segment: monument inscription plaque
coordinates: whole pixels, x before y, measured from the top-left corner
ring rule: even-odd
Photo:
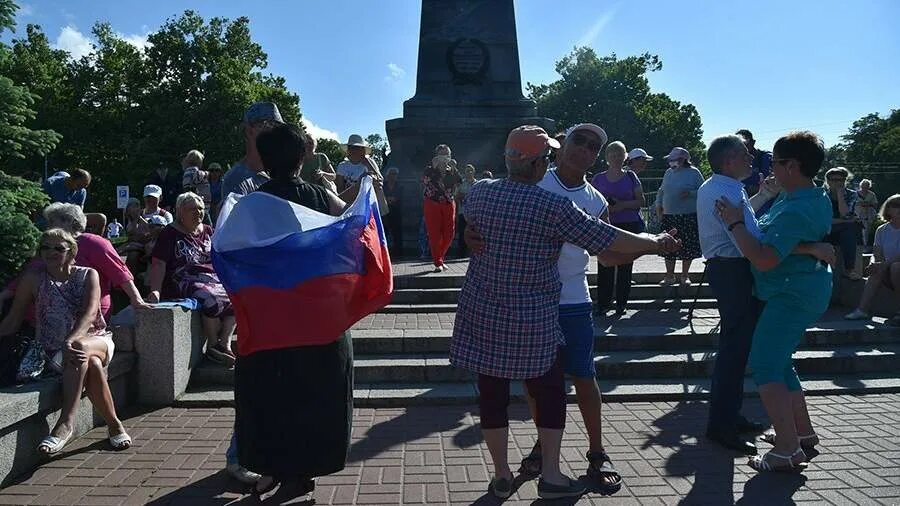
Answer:
[[[447,59],[453,78],[454,84],[483,84],[490,62],[490,55],[487,46],[481,41],[476,39],[460,38],[448,48]]]

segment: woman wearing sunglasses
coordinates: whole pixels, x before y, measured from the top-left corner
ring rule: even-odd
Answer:
[[[52,432],[39,443],[38,450],[47,455],[57,454],[73,436],[78,405],[83,390],[107,424],[110,444],[118,451],[131,447],[132,442],[116,412],[105,370],[114,354],[114,345],[100,310],[100,283],[98,274],[94,269],[75,265],[78,243],[72,235],[61,229],[49,229],[40,237],[38,254],[44,264],[43,269],[26,271],[19,283],[11,311],[0,324],[0,336],[8,336],[18,331],[31,304],[35,306],[36,324],[36,338],[47,360],[47,368],[62,375],[63,399],[61,414]]]
[[[775,447],[768,454],[751,458],[749,465],[756,470],[796,472],[806,467],[808,455],[819,442],[810,420],[801,384],[792,363],[792,354],[804,337],[806,329],[822,315],[828,307],[832,290],[832,274],[828,265],[810,256],[790,254],[801,242],[820,242],[831,229],[832,215],[831,202],[824,189],[816,186],[813,180],[824,160],[825,152],[822,140],[814,133],[806,131],[788,134],[775,142],[772,170],[783,191],[766,214],[758,221],[763,238],[757,240],[746,228],[743,208],[725,200],[717,201],[716,208],[742,253],[751,262],[756,296],[766,303],[754,331],[748,362],[761,399],[775,430],[762,438]]]

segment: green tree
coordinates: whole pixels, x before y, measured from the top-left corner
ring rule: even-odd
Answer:
[[[622,140],[629,148],[642,147],[656,157],[655,166],[662,167],[662,155],[667,154],[672,147],[681,146],[690,151],[695,164],[705,168],[705,146],[702,140],[702,123],[697,109],[692,104],[683,104],[662,93],[652,93],[647,75],[662,68],[662,63],[658,56],[647,53],[620,59],[614,54],[600,58],[590,47],[579,47],[556,63],[556,70],[560,77],[557,81],[542,85],[528,84],[527,88],[532,99],[536,100],[539,115],[554,118],[561,129],[584,121],[596,123],[605,129],[611,140]]]
[[[182,156],[190,149],[201,149],[208,159],[226,164],[242,158],[244,150],[240,121],[245,108],[257,100],[275,101],[287,122],[300,123],[299,96],[288,91],[283,78],[264,73],[268,58],[260,45],[251,39],[248,18],[205,20],[191,10],[170,19],[148,36],[149,46],[139,49],[119,37],[107,22],[93,26],[94,46],[91,54],[74,61],[65,51],[53,50],[39,26],[29,25],[26,38],[15,40],[7,62],[0,61],[0,72],[8,71],[16,84],[29,83],[46,99],[37,104],[39,125],[62,133],[66,142],[50,155],[52,167],[89,169],[94,177],[88,201],[89,209],[110,213],[114,208],[114,185],[130,184],[133,190],[143,185],[151,169],[163,164],[176,168]],[[11,167],[17,173],[25,173],[39,162],[33,158]]]
[[[389,148],[387,141],[384,137],[377,133],[371,133],[365,139],[366,143],[371,147],[373,156],[377,160],[379,164],[383,163],[386,154]]]
[[[855,121],[850,128],[847,134],[842,136],[843,145],[847,161],[859,163],[888,162],[900,162],[900,109],[894,109],[885,119],[876,113],[870,113]]]
[[[38,184],[17,177],[9,176],[0,170],[0,286],[4,286],[18,273],[25,262],[34,255],[40,233],[31,220],[47,203],[48,199]]]
[[[320,138],[317,142],[317,151],[326,154],[336,170],[336,165],[344,159],[345,153],[342,145],[338,140],[327,138]]]
[[[34,129],[32,123],[37,115],[34,105],[39,97],[30,91],[23,83],[18,85],[7,76],[7,68],[14,54],[6,44],[0,43],[0,163],[5,163],[17,158],[21,159],[34,154],[43,156],[55,147],[60,140],[60,135],[56,132],[46,129]],[[0,0],[0,35],[6,30],[13,30],[15,26],[15,13],[18,8],[16,4],[10,0]]]

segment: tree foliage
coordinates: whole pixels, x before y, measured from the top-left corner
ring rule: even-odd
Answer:
[[[662,68],[662,63],[658,56],[647,53],[619,59],[614,53],[601,58],[590,47],[579,47],[556,63],[556,70],[560,77],[557,81],[542,85],[528,84],[527,88],[532,99],[536,100],[539,115],[554,118],[561,128],[584,122],[590,122],[603,126],[611,140],[622,140],[629,148],[642,147],[656,158],[655,164],[661,164],[661,155],[667,154],[673,146],[682,146],[690,151],[695,164],[705,164],[705,146],[702,140],[702,123],[697,109],[692,104],[683,104],[663,93],[652,93],[647,75]]]
[[[317,151],[326,154],[336,170],[336,165],[344,159],[345,153],[342,145],[338,140],[327,138],[320,138],[317,142]]]
[[[49,200],[38,184],[17,177],[9,176],[0,170],[0,286],[5,286],[10,279],[19,272],[23,264],[35,254],[39,232],[31,218],[45,206]]]
[[[846,162],[863,163],[886,162],[900,162],[900,109],[895,109],[885,118],[875,113],[867,114],[853,123],[848,133],[842,136],[843,143],[839,147]]]
[[[148,45],[140,49],[118,36],[107,22],[93,26],[94,45],[91,53],[75,61],[64,51],[54,50],[39,26],[28,25],[25,37],[13,41],[11,55],[0,67],[0,74],[9,76],[16,84],[26,83],[44,99],[36,103],[37,116],[33,125],[61,132],[64,141],[50,155],[51,168],[86,168],[94,176],[88,199],[89,209],[110,212],[115,204],[114,186],[129,183],[134,191],[144,183],[151,170],[162,164],[176,169],[181,158],[189,149],[201,149],[208,159],[226,164],[242,157],[244,148],[240,125],[243,112],[253,101],[266,100],[276,102],[286,122],[300,123],[299,96],[288,91],[283,78],[263,73],[267,65],[267,55],[251,37],[248,17],[204,19],[193,11],[185,11],[182,15],[168,19],[159,29],[148,35]],[[39,162],[33,158],[10,166],[16,174],[33,170]]]

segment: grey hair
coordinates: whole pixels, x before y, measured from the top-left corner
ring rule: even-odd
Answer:
[[[522,160],[511,160],[507,158],[505,161],[506,168],[509,176],[529,176],[533,170],[533,163],[536,158],[530,158]]]
[[[861,186],[865,185],[871,187],[872,183],[873,182],[869,179],[865,178],[859,182],[859,186]]]
[[[713,173],[721,173],[721,169],[728,156],[737,151],[741,150],[745,146],[743,137],[733,134],[720,136],[712,141],[707,151],[707,157]]]
[[[199,205],[199,206],[203,206],[204,204],[202,197],[192,192],[186,192],[179,195],[176,200],[176,214],[178,214],[184,205],[192,201]]]
[[[388,168],[387,168],[384,175],[399,174],[399,168],[393,166]]]
[[[83,210],[78,206],[74,204],[62,203],[52,203],[44,209],[43,214],[48,224],[48,228],[60,228],[73,235],[78,235],[82,233],[86,230],[87,220]]]

